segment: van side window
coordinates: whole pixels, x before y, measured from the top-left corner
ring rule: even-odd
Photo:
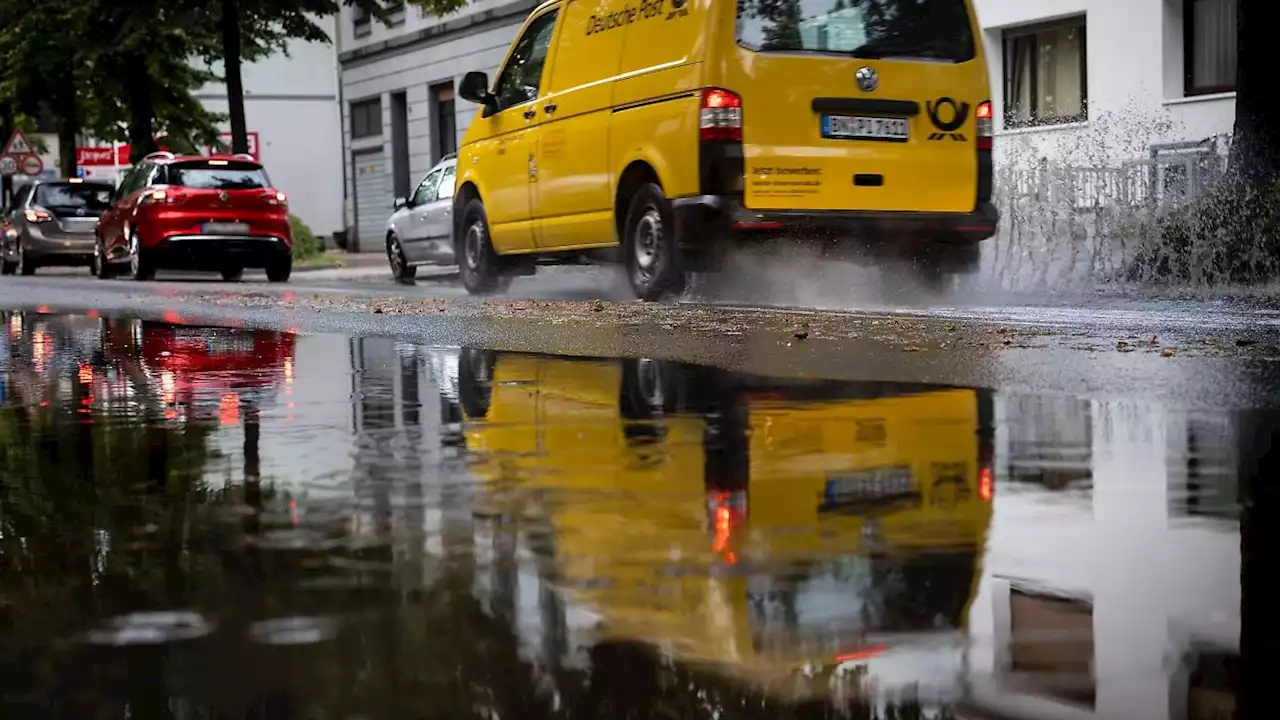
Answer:
[[[500,110],[535,100],[538,96],[541,79],[553,32],[558,11],[552,10],[537,18],[530,24],[517,42],[506,64],[498,77],[494,90]]]

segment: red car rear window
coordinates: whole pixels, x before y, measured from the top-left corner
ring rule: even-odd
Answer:
[[[166,184],[197,189],[229,190],[242,189],[256,189],[269,187],[270,183],[264,169],[255,163],[228,161],[194,161],[168,165],[166,169]]]

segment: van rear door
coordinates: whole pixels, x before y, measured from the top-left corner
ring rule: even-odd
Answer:
[[[970,212],[976,207],[978,158],[975,116],[989,97],[985,64],[965,0],[739,0],[735,36],[740,66],[728,74],[742,100],[746,206],[762,210]]]

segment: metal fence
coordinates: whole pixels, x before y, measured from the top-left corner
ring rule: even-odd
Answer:
[[[1128,258],[1144,238],[1139,236],[1157,215],[1203,196],[1222,178],[1226,165],[1227,138],[1215,137],[1198,142],[1152,145],[1148,156],[1104,165],[1075,165],[1042,161],[997,169],[996,200],[1002,215],[1000,234],[986,245],[980,283],[1012,289],[1045,288],[1056,289],[1094,285],[1121,277]]]

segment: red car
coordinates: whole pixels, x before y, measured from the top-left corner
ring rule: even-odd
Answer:
[[[130,171],[113,194],[111,206],[100,217],[92,263],[95,275],[107,279],[128,267],[128,274],[137,280],[151,280],[159,268],[220,272],[225,281],[239,280],[245,268],[264,268],[270,282],[286,282],[291,275],[293,241],[286,196],[272,187],[264,167],[247,155],[177,156],[167,151],[149,154]]]

